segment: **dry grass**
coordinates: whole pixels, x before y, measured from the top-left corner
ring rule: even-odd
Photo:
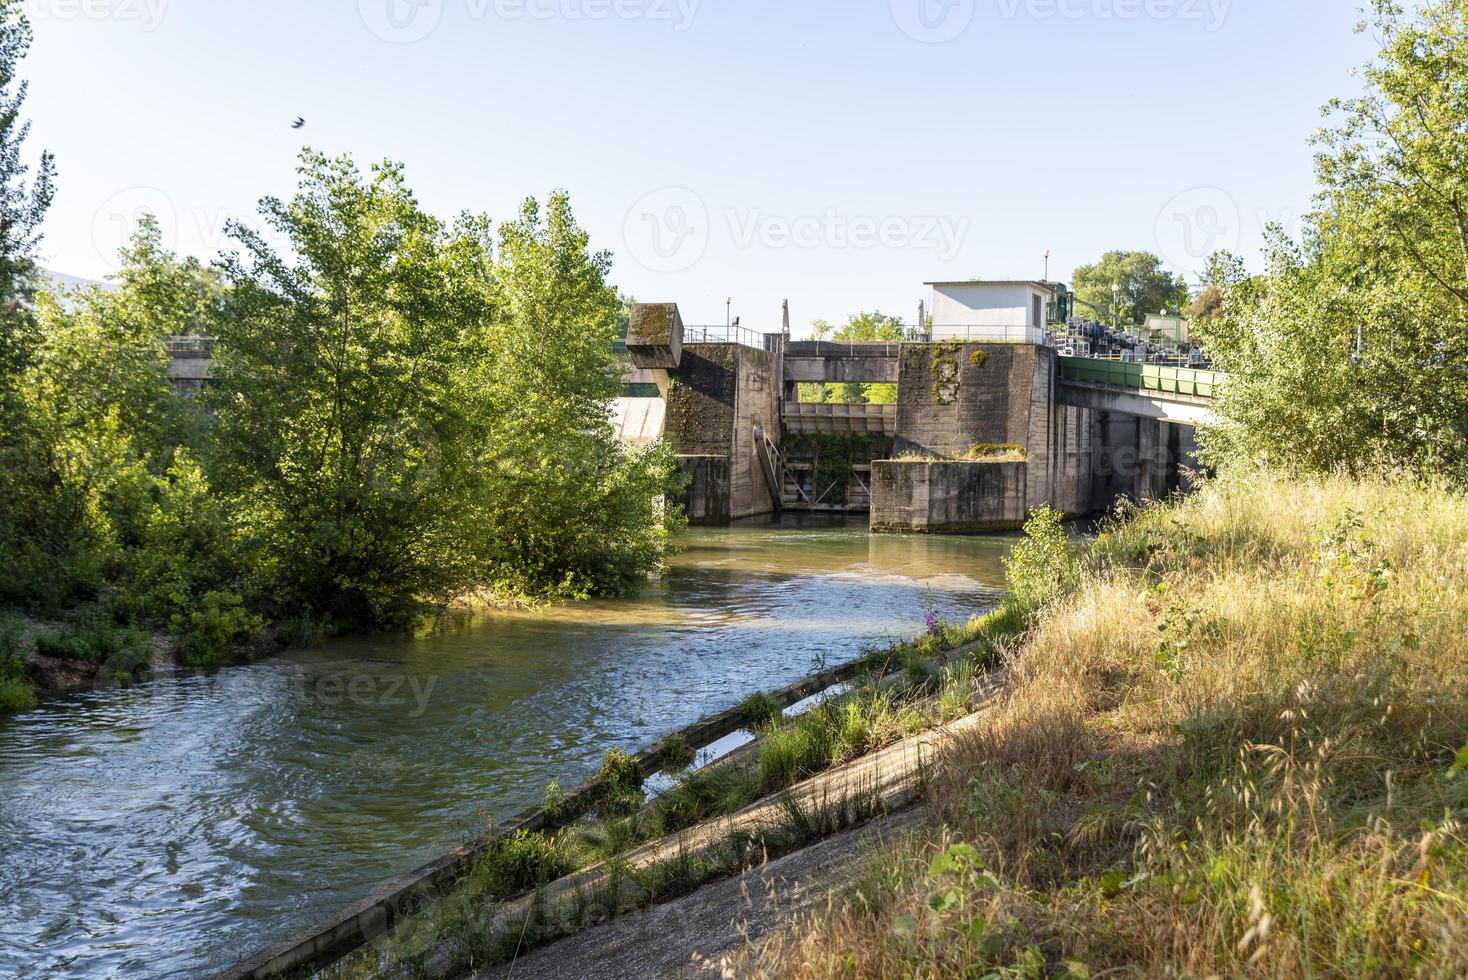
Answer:
[[[1142,511],[1095,542],[1070,593],[1041,615],[1011,659],[1008,688],[973,735],[952,746],[929,786],[935,825],[914,840],[876,855],[855,888],[726,964],[730,976],[1220,976],[1317,977],[1468,975],[1468,774],[1450,771],[1468,730],[1468,503],[1439,487],[1332,479],[1303,483],[1255,475],[1215,482],[1185,501]]]

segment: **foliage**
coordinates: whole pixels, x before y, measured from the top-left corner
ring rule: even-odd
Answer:
[[[23,647],[25,632],[25,622],[17,618],[0,616],[0,712],[11,712],[27,710],[36,704],[35,691],[26,676],[26,656]]]
[[[1062,515],[1047,505],[1032,512],[1024,527],[1024,536],[1004,561],[1010,593],[1017,605],[1028,612],[1039,610],[1060,598],[1070,585],[1078,571],[1077,555],[1065,532]]]
[[[606,751],[596,778],[600,786],[600,798],[597,812],[604,818],[624,816],[633,812],[645,801],[642,786],[644,777],[639,762],[620,748],[613,747]]]
[[[147,665],[152,654],[149,636],[137,630],[117,625],[100,614],[92,612],[83,616],[75,623],[62,626],[53,631],[38,631],[35,640],[36,655],[96,664],[113,673],[131,673]]]
[[[349,159],[304,152],[300,161],[300,187],[291,202],[266,198],[260,208],[267,223],[291,242],[292,259],[277,254],[261,233],[236,224],[230,227],[244,252],[230,257],[226,271],[233,289],[229,314],[221,328],[208,404],[217,417],[212,468],[248,544],[259,585],[286,607],[315,610],[349,627],[402,623],[417,610],[419,599],[446,601],[480,579],[484,560],[474,532],[482,517],[482,476],[476,463],[487,425],[466,402],[465,367],[478,357],[472,337],[491,312],[489,246],[483,221],[466,219],[451,230],[420,210],[396,164],[377,165],[366,180]]]
[[[148,626],[162,626],[180,609],[228,576],[232,564],[226,520],[188,446],[199,442],[203,418],[191,401],[173,394],[162,339],[171,326],[185,320],[205,328],[219,312],[219,286],[193,262],[181,262],[161,249],[158,224],[146,219],[123,256],[117,290],[87,289],[70,297],[66,305],[46,294],[38,298],[39,329],[23,377],[20,425],[13,431],[25,452],[0,477],[14,513],[0,527],[0,598],[46,610],[61,610],[98,596],[106,584],[115,585],[112,599],[119,613]]]
[[[1111,311],[1123,325],[1139,323],[1148,315],[1164,311],[1178,313],[1189,300],[1187,284],[1182,278],[1166,271],[1160,258],[1150,252],[1113,250],[1106,253],[1094,264],[1077,267],[1073,278],[1076,297],[1100,310]],[[1119,292],[1113,293],[1113,285],[1120,286]]]
[[[204,594],[196,609],[175,616],[173,628],[187,664],[194,666],[206,666],[219,663],[242,643],[257,635],[265,626],[264,620],[244,608],[242,598],[236,593],[224,591],[211,591]]]
[[[680,733],[676,732],[662,740],[661,747],[662,764],[667,772],[676,772],[685,770],[691,766],[695,760],[695,753],[685,737]]]
[[[731,971],[771,976],[1013,975],[1266,976],[1458,976],[1468,969],[1468,844],[1463,827],[1468,781],[1452,774],[1468,731],[1468,500],[1438,482],[1223,474],[1189,498],[1135,512],[1099,539],[1072,585],[1009,657],[1005,685],[970,731],[954,738],[927,783],[934,820],[911,838],[880,845],[853,889],[749,947]]]
[[[852,314],[843,326],[837,327],[824,320],[813,321],[812,327],[814,339],[846,342],[901,341],[905,338],[905,328],[900,318],[875,311]],[[896,384],[874,383],[867,384],[852,382],[831,384],[806,384],[801,386],[801,402],[894,404],[896,400]]]
[[[766,692],[758,691],[741,700],[738,708],[751,729],[759,729],[772,724],[782,716],[783,706]]]
[[[1331,124],[1317,137],[1320,196],[1298,242],[1274,228],[1267,241],[1264,274],[1224,285],[1222,313],[1201,334],[1217,365],[1231,376],[1218,403],[1222,423],[1199,433],[1209,463],[1257,463],[1317,472],[1342,467],[1359,474],[1380,466],[1445,471],[1461,479],[1468,471],[1468,185],[1468,101],[1468,5],[1461,0],[1426,3],[1412,11],[1378,0],[1366,26],[1382,42],[1379,56],[1365,69],[1366,91],[1361,97],[1330,102]]]

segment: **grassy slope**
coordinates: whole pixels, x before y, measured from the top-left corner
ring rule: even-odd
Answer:
[[[973,735],[954,745],[931,783],[933,825],[903,845],[873,855],[856,889],[745,952],[734,973],[786,976],[1121,975],[1327,976],[1468,975],[1468,772],[1451,772],[1468,736],[1468,501],[1435,488],[1333,479],[1306,483],[1256,476],[1215,482],[1185,501],[1147,510],[1102,537],[1077,567],[1074,583],[1007,655],[1012,670],[1006,692]]]

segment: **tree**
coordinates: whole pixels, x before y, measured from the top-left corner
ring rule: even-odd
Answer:
[[[1106,252],[1098,262],[1077,268],[1073,277],[1074,293],[1078,299],[1100,310],[1111,311],[1123,325],[1140,323],[1145,316],[1163,311],[1178,312],[1188,303],[1189,293],[1185,280],[1165,270],[1161,259],[1148,251],[1113,251]],[[1113,292],[1113,285],[1121,287],[1119,292]]]
[[[1183,316],[1193,325],[1204,325],[1216,319],[1223,311],[1224,288],[1246,278],[1242,260],[1227,250],[1222,250],[1210,256],[1201,279],[1199,289],[1183,312]]]
[[[1204,326],[1203,342],[1230,377],[1219,402],[1220,424],[1200,433],[1205,452],[1216,462],[1252,461],[1321,470],[1375,468],[1442,469],[1461,478],[1468,473],[1468,216],[1468,0],[1425,3],[1414,12],[1377,0],[1369,26],[1383,43],[1379,56],[1365,71],[1367,90],[1360,98],[1330,102],[1332,122],[1317,138],[1317,167],[1322,190],[1300,241],[1290,241],[1277,228],[1270,233],[1264,275],[1225,286],[1223,314]]]
[[[199,595],[193,584],[219,585],[224,576],[223,520],[195,505],[207,490],[189,447],[204,419],[172,390],[163,339],[175,323],[219,309],[220,290],[195,262],[181,262],[160,248],[157,223],[147,218],[124,251],[118,289],[80,289],[64,304],[43,291],[36,299],[37,341],[21,378],[20,413],[25,452],[6,470],[8,495],[17,508],[0,536],[0,593],[18,602],[58,609],[92,597],[106,584],[117,585],[113,612],[161,626]],[[159,520],[180,531],[163,547]]]
[[[847,342],[900,341],[904,338],[904,327],[900,318],[874,311],[852,314],[844,325],[838,328],[823,320],[814,321],[812,325],[815,339]],[[893,404],[896,400],[896,386],[892,384],[839,383],[830,385],[802,385],[801,400],[840,403]]]
[[[304,151],[299,164],[300,187],[289,203],[269,197],[260,204],[265,222],[289,239],[293,257],[279,256],[258,232],[235,223],[230,230],[243,249],[224,264],[233,294],[220,329],[208,402],[216,418],[210,471],[231,502],[260,584],[287,612],[314,614],[345,629],[402,623],[426,600],[445,601],[481,580],[484,552],[473,544],[482,509],[480,455],[488,422],[474,413],[465,380],[479,356],[475,332],[492,317],[493,287],[487,219],[465,217],[452,230],[420,209],[396,163],[377,165],[365,179],[351,160]]]
[[[611,255],[589,252],[587,233],[576,223],[567,194],[556,191],[544,205],[526,199],[517,219],[501,226],[495,281],[495,319],[478,341],[485,353],[479,387],[484,399],[475,410],[490,420],[484,533],[490,536],[490,585],[513,596],[579,598],[622,591],[660,568],[677,515],[663,513],[661,500],[681,489],[683,479],[675,455],[666,443],[635,451],[616,441],[610,422],[612,402],[621,391],[622,365],[611,351],[625,302],[606,282]]]
[[[308,612],[340,629],[404,624],[420,610],[482,587],[518,597],[577,596],[611,592],[659,567],[669,527],[656,502],[674,485],[678,466],[666,446],[630,454],[613,439],[609,406],[620,390],[620,367],[611,349],[617,327],[618,297],[604,281],[610,257],[591,253],[564,194],[553,195],[544,211],[533,201],[499,231],[500,260],[494,260],[489,219],[465,215],[450,227],[422,211],[396,163],[379,164],[365,177],[347,157],[330,159],[308,150],[301,158],[299,192],[288,202],[266,199],[261,213],[291,243],[292,261],[275,253],[256,231],[234,226],[243,252],[226,262],[234,293],[221,331],[209,401],[216,418],[211,470],[230,502],[261,588],[290,613]]]

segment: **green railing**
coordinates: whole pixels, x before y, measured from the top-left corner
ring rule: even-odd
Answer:
[[[1213,397],[1216,385],[1222,380],[1223,374],[1214,371],[1076,357],[1059,357],[1062,380],[1104,384],[1136,389],[1209,398]]]

